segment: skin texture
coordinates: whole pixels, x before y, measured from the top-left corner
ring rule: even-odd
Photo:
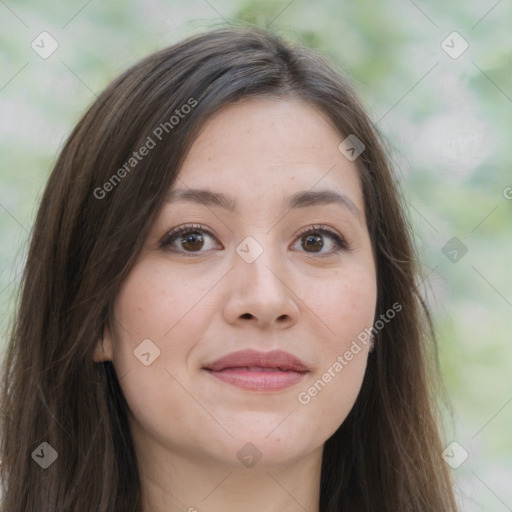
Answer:
[[[166,204],[162,209],[136,263],[116,297],[112,330],[107,327],[95,350],[95,361],[112,360],[129,407],[130,422],[141,473],[145,511],[290,511],[301,510],[318,511],[321,458],[323,445],[345,419],[358,396],[366,366],[368,347],[364,346],[307,404],[300,403],[297,396],[312,386],[350,347],[356,336],[373,324],[377,292],[375,268],[369,235],[364,220],[364,202],[356,168],[337,148],[344,137],[335,131],[325,115],[300,100],[251,99],[225,107],[207,121],[190,151],[173,189],[201,188],[232,195],[237,199],[237,212],[184,200]],[[284,350],[300,358],[310,370],[297,385],[278,391],[248,391],[220,381],[202,369],[204,365],[234,351],[252,348],[261,351]],[[359,216],[340,203],[320,204],[291,210],[285,206],[286,197],[298,191],[334,190],[347,196],[359,210]],[[172,228],[189,223],[202,225],[212,236],[202,231],[203,243],[182,244],[178,235],[170,246],[161,248],[160,242]],[[336,251],[336,243],[325,233],[321,238],[324,247],[309,244],[300,230],[322,223],[345,239],[350,249]],[[133,353],[144,339],[150,339],[161,353],[146,367]],[[264,251],[249,264],[235,250],[250,235]],[[262,456],[253,467],[245,467],[236,454],[248,442],[258,448],[246,447],[250,454]]]

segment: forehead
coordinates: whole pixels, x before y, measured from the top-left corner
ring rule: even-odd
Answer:
[[[294,99],[249,99],[225,106],[205,123],[190,150],[180,171],[179,178],[172,189],[184,186],[226,191],[233,195],[254,199],[264,197],[283,197],[297,191],[319,188],[336,190],[345,194],[362,210],[362,193],[357,169],[354,163],[345,158],[337,148],[345,137],[334,128],[327,115],[303,101]]]

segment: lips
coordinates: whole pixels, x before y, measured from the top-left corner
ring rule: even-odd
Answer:
[[[205,369],[213,371],[219,371],[236,368],[249,370],[260,369],[271,369],[285,371],[292,371],[300,373],[304,373],[309,371],[305,364],[301,360],[289,353],[278,350],[267,352],[260,352],[253,350],[246,350],[232,353],[205,366]]]
[[[260,352],[253,350],[247,350],[232,353],[203,367],[210,375],[223,382],[243,389],[255,391],[277,391],[291,386],[299,382],[310,371],[301,360],[291,354],[281,351]]]

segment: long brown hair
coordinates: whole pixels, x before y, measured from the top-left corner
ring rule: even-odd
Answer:
[[[376,258],[378,287],[376,319],[398,301],[404,311],[377,334],[360,393],[348,417],[325,444],[322,465],[320,511],[388,511],[447,512],[456,510],[449,473],[443,460],[436,401],[438,375],[430,317],[418,289],[417,260],[394,178],[380,138],[348,82],[320,55],[306,47],[290,45],[271,32],[252,28],[220,29],[196,36],[147,57],[122,74],[96,100],[71,133],[48,180],[33,229],[19,302],[4,360],[1,405],[1,481],[3,489],[1,512],[112,511],[141,511],[141,484],[119,379],[110,362],[93,363],[93,348],[112,318],[112,306],[121,283],[130,270],[189,149],[206,119],[225,105],[247,97],[302,98],[326,113],[340,134],[340,140],[353,133],[365,146],[357,161],[365,202],[366,220]],[[43,470],[33,455],[45,441],[58,453],[57,461]],[[142,159],[132,154],[150,143],[148,137],[156,144]]]

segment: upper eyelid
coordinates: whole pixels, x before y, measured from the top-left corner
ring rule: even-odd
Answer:
[[[343,239],[345,238],[343,235],[336,230],[335,229],[323,224],[312,224],[314,225],[306,226],[303,228],[298,232],[297,236],[310,232],[319,231],[330,234],[334,236],[338,236]]]
[[[187,230],[191,231],[196,230],[205,232],[212,236],[217,238],[219,237],[208,228],[202,225],[198,224],[183,224],[185,225],[180,225],[173,228],[164,234],[163,239],[171,237],[183,231]],[[311,231],[323,231],[331,234],[336,235],[344,239],[345,237],[334,229],[326,225],[320,224],[315,224],[306,226],[299,231],[297,235],[298,236]]]

